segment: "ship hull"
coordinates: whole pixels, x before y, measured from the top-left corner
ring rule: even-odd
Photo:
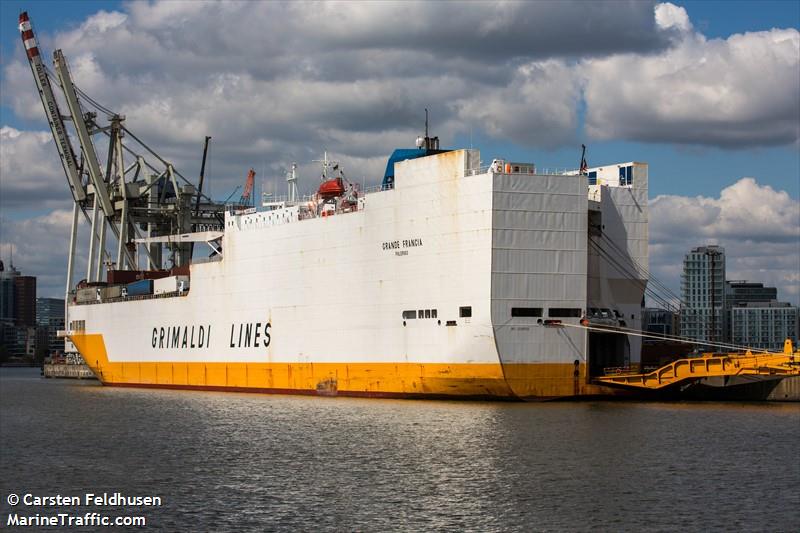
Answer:
[[[546,400],[569,397],[618,394],[618,390],[585,383],[585,368],[564,364],[526,364],[506,365],[498,364],[385,363],[210,363],[172,361],[154,362],[109,362],[101,335],[73,335],[73,341],[98,379],[106,386],[282,394],[390,398],[530,400]]]

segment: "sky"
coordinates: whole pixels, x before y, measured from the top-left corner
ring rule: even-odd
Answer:
[[[39,278],[39,296],[63,296],[71,203],[67,186],[16,28],[19,11],[28,10],[46,59],[61,47],[77,85],[96,100],[125,115],[128,127],[188,176],[198,176],[204,135],[213,136],[206,175],[212,196],[222,200],[243,183],[249,167],[257,169],[258,190],[285,192],[277,177],[294,161],[298,162],[301,192],[311,190],[319,174],[314,161],[327,149],[356,180],[377,184],[393,148],[411,146],[424,127],[424,108],[430,109],[432,131],[446,147],[479,147],[484,162],[496,157],[535,162],[539,168],[577,168],[583,142],[590,166],[640,160],[649,163],[650,209],[650,271],[677,293],[683,255],[692,247],[716,243],[726,247],[728,277],[777,285],[780,298],[798,304],[800,291],[800,2],[468,2],[345,3],[20,1],[0,1],[0,257],[7,262],[12,249],[15,267]]]

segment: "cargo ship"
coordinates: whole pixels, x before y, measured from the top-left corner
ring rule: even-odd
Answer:
[[[592,376],[611,366],[629,366],[639,360],[639,338],[560,327],[594,316],[639,329],[644,280],[632,280],[615,271],[612,260],[647,265],[647,165],[629,163],[567,174],[538,173],[532,165],[495,161],[494,168],[481,168],[477,150],[429,151],[421,147],[415,157],[395,162],[380,191],[356,195],[355,203],[343,202],[344,193],[260,209],[228,209],[222,231],[202,238],[220,244],[211,260],[189,263],[187,275],[83,289],[71,294],[69,337],[102,382],[111,385],[192,388],[357,396],[509,398],[551,398],[609,393],[608,388],[592,384]],[[591,240],[613,239],[615,246],[609,259],[589,248]]]
[[[630,367],[639,362],[641,338],[621,332],[578,327],[594,323],[639,330],[648,261],[648,165],[631,161],[599,167],[552,171],[498,157],[485,165],[477,149],[440,149],[438,138],[422,134],[413,148],[396,150],[389,158],[381,184],[370,191],[348,182],[338,166],[324,157],[322,178],[313,196],[299,198],[294,170],[288,180],[289,196],[255,206],[251,171],[241,202],[225,206],[202,195],[203,169],[196,187],[163,158],[148,161],[122,142],[138,141],[121,115],[102,108],[110,123],[103,124],[83,106],[95,103],[74,85],[62,51],[54,52],[54,74],[45,70],[27,13],[20,15],[20,32],[74,201],[67,288],[67,328],[64,333],[105,385],[347,396],[545,399],[613,394],[618,391],[594,380],[606,367]],[[82,214],[91,227],[86,280],[74,285],[77,227]],[[102,166],[92,137],[108,137],[107,164]],[[79,163],[63,119],[69,117],[83,157]],[[68,109],[60,111],[49,78],[56,77]]]

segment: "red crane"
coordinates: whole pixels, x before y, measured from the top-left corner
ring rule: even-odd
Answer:
[[[251,168],[248,173],[244,189],[239,203],[243,206],[252,206],[252,194],[254,186],[254,179],[256,174],[253,168]]]

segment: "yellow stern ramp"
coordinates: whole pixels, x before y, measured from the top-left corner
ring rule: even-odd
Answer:
[[[680,359],[649,373],[621,373],[594,378],[596,382],[607,385],[644,390],[658,390],[682,383],[707,378],[723,378],[740,377],[752,380],[769,379],[777,379],[793,376],[800,376],[800,353],[794,350],[791,341],[787,339],[782,353],[769,353],[753,354],[749,351],[743,354],[705,354],[701,357]]]

